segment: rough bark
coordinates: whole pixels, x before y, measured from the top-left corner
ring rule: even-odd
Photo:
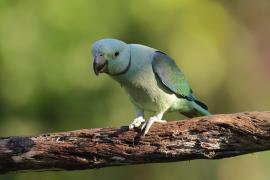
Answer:
[[[87,169],[136,164],[179,161],[198,159],[216,159],[235,156],[248,153],[270,150],[270,112],[247,112],[243,113],[206,116],[187,120],[170,122],[163,124],[155,123],[151,128],[149,133],[142,137],[139,130],[128,130],[128,127],[114,128],[107,128],[85,129],[75,131],[45,134],[29,137],[6,137],[0,138],[0,175],[12,171],[41,170],[66,170]]]

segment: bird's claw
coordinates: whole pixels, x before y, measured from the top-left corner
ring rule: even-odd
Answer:
[[[150,128],[153,124],[155,122],[161,123],[165,123],[168,121],[159,119],[156,117],[151,117],[151,118],[143,123],[141,127],[141,131],[143,132],[143,136],[145,136],[148,132]]]
[[[143,117],[137,117],[139,118],[135,118],[133,122],[129,125],[129,129],[133,129],[137,127],[141,126],[141,124],[145,122],[145,121]]]

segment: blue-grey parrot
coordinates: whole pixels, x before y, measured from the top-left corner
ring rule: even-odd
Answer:
[[[162,120],[163,114],[168,111],[177,111],[188,117],[193,117],[206,115],[210,115],[210,114],[206,105],[196,99],[191,88],[182,72],[171,57],[160,51],[143,45],[135,44],[126,44],[125,42],[115,39],[102,39],[95,42],[92,47],[93,65],[94,71],[97,76],[100,73],[106,73],[115,80],[118,81],[128,94],[130,100],[135,108],[136,116],[132,123],[129,126],[130,130],[136,127],[140,127],[144,136],[148,132],[151,126],[155,122],[167,122]],[[150,117],[147,121],[144,118],[144,112],[147,111],[154,112],[155,116]]]

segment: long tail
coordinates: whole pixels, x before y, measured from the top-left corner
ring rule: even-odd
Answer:
[[[188,112],[180,112],[184,115],[190,118],[202,116],[210,115],[212,114],[208,111],[208,107],[203,103],[197,100],[193,101],[192,100],[191,104],[193,108]]]

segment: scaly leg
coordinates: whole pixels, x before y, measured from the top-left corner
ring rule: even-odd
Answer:
[[[162,117],[164,113],[160,113],[155,116],[151,117],[148,121],[144,122],[144,123],[141,128],[141,129],[143,132],[143,136],[147,134],[150,128],[154,122],[163,123],[168,122],[165,120],[161,120]]]
[[[141,109],[135,106],[136,117],[133,121],[129,126],[129,129],[134,129],[132,128],[138,127],[143,123],[145,122],[144,115],[144,111]]]

